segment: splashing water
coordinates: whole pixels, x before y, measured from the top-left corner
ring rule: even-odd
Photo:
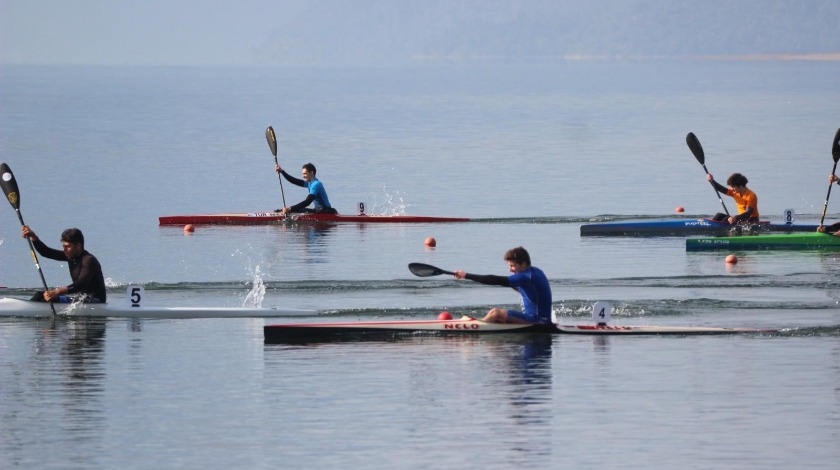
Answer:
[[[69,303],[56,303],[55,306],[56,310],[63,315],[73,316],[79,313],[83,309],[85,305],[81,298],[78,298]]]
[[[266,292],[266,288],[261,276],[259,265],[257,265],[252,273],[253,279],[253,285],[251,289],[244,299],[243,304],[244,307],[255,308],[260,308]]]
[[[392,194],[388,192],[387,187],[382,188],[384,200],[380,201],[377,197],[374,201],[372,214],[381,215],[407,215],[406,209],[410,205],[405,202],[401,193],[397,191]]]

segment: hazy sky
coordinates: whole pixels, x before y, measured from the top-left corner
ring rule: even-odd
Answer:
[[[56,64],[253,64],[252,50],[276,33],[282,22],[294,16],[302,2],[295,0],[0,0],[0,63]]]
[[[619,57],[770,54],[839,53],[840,43],[836,22],[840,9],[839,0],[558,0],[0,0],[0,64],[230,65],[275,64],[363,64],[402,63],[420,60],[532,60],[570,56]]]

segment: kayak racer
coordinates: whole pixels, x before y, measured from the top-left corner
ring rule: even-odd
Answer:
[[[542,270],[531,265],[530,254],[522,247],[517,247],[505,252],[504,259],[508,264],[511,275],[507,276],[471,274],[460,269],[453,272],[455,279],[466,279],[488,285],[495,285],[513,288],[520,293],[523,308],[523,312],[496,307],[491,309],[481,321],[500,323],[519,323],[550,324],[552,311],[552,297],[550,285],[546,276]]]
[[[285,177],[286,180],[297,186],[308,188],[309,194],[305,200],[295,205],[284,207],[278,211],[283,214],[294,213],[318,213],[337,214],[337,211],[331,207],[324,185],[316,178],[316,167],[311,163],[307,163],[302,166],[302,180],[294,177],[285,172],[278,163],[275,166],[275,171]],[[309,204],[315,204],[313,209],[308,208]]]
[[[72,282],[68,285],[45,291],[39,291],[30,299],[36,301],[42,301],[66,303],[76,302],[95,303],[106,303],[106,288],[100,263],[97,258],[84,249],[84,235],[78,228],[70,228],[63,231],[61,235],[62,250],[54,249],[45,245],[27,225],[23,225],[21,229],[22,237],[30,239],[38,253],[46,258],[67,262]]]
[[[738,212],[737,216],[729,216],[723,213],[717,213],[712,219],[716,221],[726,221],[732,225],[745,222],[750,223],[754,223],[759,221],[758,201],[758,196],[746,186],[748,182],[747,178],[743,175],[739,173],[733,173],[727,180],[728,187],[725,187],[714,180],[713,175],[708,174],[707,179],[715,188],[719,192],[732,197],[736,204]]]

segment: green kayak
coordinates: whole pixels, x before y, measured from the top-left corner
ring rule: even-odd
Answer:
[[[840,237],[827,234],[814,232],[810,233],[768,234],[722,237],[714,237],[692,238],[686,239],[686,251],[712,250],[814,250],[835,249],[840,250]]]

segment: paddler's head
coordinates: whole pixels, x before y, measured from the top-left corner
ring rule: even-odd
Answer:
[[[747,189],[747,185],[748,181],[746,177],[739,173],[734,173],[727,179],[727,185],[732,189],[738,193],[743,194]]]
[[[508,262],[510,272],[517,273],[522,272],[530,268],[531,264],[530,256],[524,248],[520,246],[509,250],[505,253],[504,260]]]
[[[316,175],[316,167],[311,163],[307,163],[302,166],[302,177],[306,182],[310,182],[315,179]]]
[[[84,250],[84,237],[82,232],[77,228],[68,228],[62,232],[61,237],[62,248],[65,255],[68,259],[74,259],[81,255]]]

